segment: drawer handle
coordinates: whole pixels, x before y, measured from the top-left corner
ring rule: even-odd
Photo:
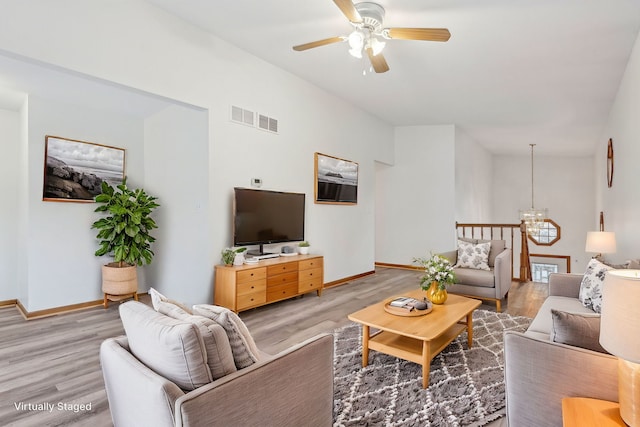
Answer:
[[[251,285],[251,289],[254,289],[256,287],[252,286]]]
[[[251,273],[250,276],[254,276],[254,273]]]

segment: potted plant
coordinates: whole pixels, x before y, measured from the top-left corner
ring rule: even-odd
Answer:
[[[447,285],[455,283],[455,274],[453,270],[453,266],[447,258],[437,254],[432,254],[430,258],[415,258],[413,263],[417,263],[423,267],[425,271],[425,275],[420,279],[420,285],[423,290],[427,291],[428,297],[434,304],[443,304],[448,297],[446,289]]]
[[[156,240],[148,232],[158,227],[150,215],[160,205],[155,202],[158,198],[150,196],[142,189],[131,190],[126,186],[126,178],[121,184],[114,188],[104,181],[101,185],[101,193],[95,197],[95,201],[100,204],[94,211],[107,213],[109,215],[99,219],[92,224],[92,228],[98,230],[97,238],[100,242],[100,246],[94,255],[101,256],[112,254],[114,261],[102,266],[102,286],[105,308],[108,299],[119,300],[130,295],[137,299],[137,266],[151,263],[154,253],[151,249],[151,244]]]
[[[307,241],[303,241],[298,244],[299,248],[299,253],[302,254],[308,254],[309,252],[310,243]]]
[[[221,251],[221,257],[224,264],[229,266],[234,264],[238,265],[242,265],[244,261],[236,263],[236,258],[246,250],[245,246],[240,248],[234,249],[230,248],[226,248]]]

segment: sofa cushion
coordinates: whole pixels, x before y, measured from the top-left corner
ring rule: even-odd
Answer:
[[[476,239],[461,237],[457,239],[466,242],[475,244],[480,243],[491,243],[489,254],[489,259],[488,263],[489,267],[494,267],[495,263],[496,257],[506,249],[506,240],[492,240]]]
[[[225,329],[231,348],[235,364],[238,370],[247,367],[260,360],[260,353],[253,339],[246,326],[238,316],[237,314],[227,308],[213,305],[203,304],[193,306],[194,313],[208,318],[215,321]]]
[[[119,312],[128,340],[131,352],[134,356],[151,369],[174,383],[184,390],[189,391],[211,382],[212,378],[210,370],[206,362],[207,358],[203,341],[197,327],[192,323],[171,318],[155,311],[150,307],[142,303],[134,301],[130,301],[120,305]]]
[[[491,288],[495,288],[495,279],[493,270],[479,270],[475,269],[454,267],[454,272],[456,279],[456,283],[467,285]]]
[[[159,312],[175,318],[177,317],[172,314],[180,315],[187,314],[193,314],[191,310],[186,306],[178,302],[168,298],[153,288],[150,288],[148,292],[151,298],[152,304],[154,309]]]
[[[631,269],[640,269],[640,259],[630,259],[632,260],[628,260],[625,262],[626,268]]]
[[[181,304],[169,299],[152,288],[150,288],[149,293],[152,297],[152,302],[156,311],[175,319],[186,321],[195,324],[198,328],[203,340],[207,355],[207,364],[214,380],[227,375],[237,370],[234,360],[227,334],[224,328],[215,321],[203,316],[193,315],[191,310],[187,307]]]
[[[600,332],[600,315],[596,314],[582,313],[578,314],[552,309],[552,329],[550,337],[551,341],[583,348],[603,353],[608,353],[600,344],[599,340]]]
[[[494,267],[496,258],[499,255],[506,249],[506,240],[479,240],[478,243],[490,242],[491,244],[489,255],[489,267]]]
[[[613,269],[594,258],[593,257],[589,262],[583,277],[580,288],[579,299],[585,307],[592,309],[595,313],[601,313],[602,297],[602,287],[604,280],[606,271]]]
[[[554,309],[567,312],[576,313],[584,313],[591,314],[595,313],[591,309],[584,307],[578,299],[570,297],[560,296],[549,296],[543,303],[534,319],[527,330],[526,334],[530,335],[530,332],[544,334],[546,339],[550,339],[552,328],[552,319],[551,310]]]
[[[171,317],[189,322],[197,326],[202,337],[207,356],[207,361],[213,380],[217,379],[237,371],[228,337],[224,328],[215,321],[201,315],[179,314],[174,311]]]
[[[466,242],[462,240],[458,240],[458,250],[456,267],[463,268],[467,268],[483,270],[490,270],[488,263],[491,244],[490,242],[478,243],[477,244]]]

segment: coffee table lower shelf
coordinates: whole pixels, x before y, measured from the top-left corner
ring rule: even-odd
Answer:
[[[366,367],[368,363],[369,350],[373,350],[421,365],[423,377],[422,384],[424,389],[428,387],[430,371],[430,364],[433,358],[443,350],[458,336],[467,329],[468,324],[459,322],[453,325],[440,336],[431,340],[422,340],[385,331],[379,331],[371,336],[369,326],[363,324],[363,351],[362,366]],[[472,334],[468,334],[468,346],[472,347]]]
[[[434,340],[430,341],[425,341],[395,334],[390,332],[380,331],[369,338],[368,345],[369,349],[374,350],[412,362],[422,364],[424,360],[424,355],[428,356],[428,363],[443,350],[459,335],[466,329],[466,324],[459,323]],[[429,350],[429,354],[423,354],[425,344],[428,344]]]

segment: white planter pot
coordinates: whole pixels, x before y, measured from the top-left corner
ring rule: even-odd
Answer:
[[[299,247],[298,249],[300,254],[301,254],[305,255],[309,253],[309,247]]]
[[[238,266],[243,265],[245,260],[244,253],[237,253],[235,256],[233,264],[234,265]]]

